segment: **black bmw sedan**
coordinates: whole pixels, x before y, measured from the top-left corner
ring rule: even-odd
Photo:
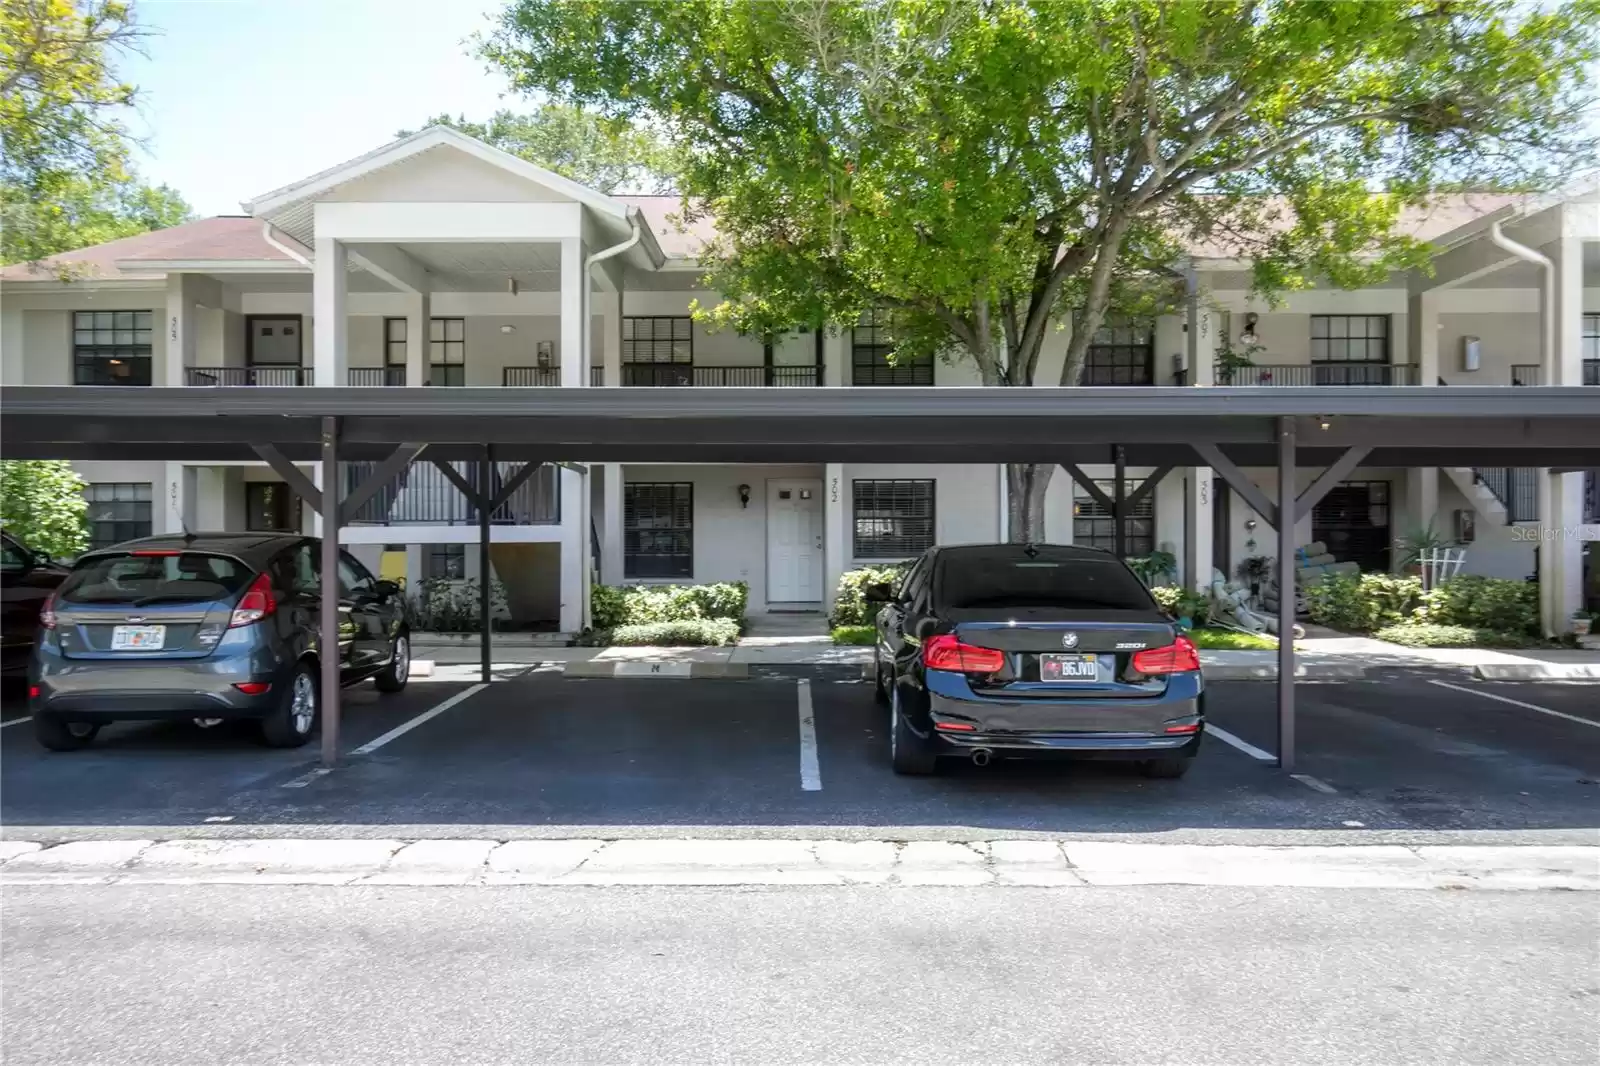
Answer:
[[[889,755],[896,773],[933,773],[942,757],[962,757],[982,766],[993,759],[1054,756],[1135,760],[1149,777],[1182,777],[1198,750],[1204,728],[1204,688],[1197,651],[1122,560],[1102,550],[1070,546],[996,544],[936,547],[920,556],[897,588],[870,586],[866,598],[884,604],[876,618],[875,691],[890,710]]]

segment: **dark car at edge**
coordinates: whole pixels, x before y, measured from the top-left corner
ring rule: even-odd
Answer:
[[[305,743],[316,727],[320,706],[320,602],[324,586],[318,540],[290,533],[158,535],[83,554],[42,609],[28,692],[37,739],[53,751],[87,746],[105,723],[129,720],[196,720],[205,726],[229,719],[254,719],[266,744],[288,748]],[[345,686],[372,678],[381,692],[398,692],[406,686],[410,668],[409,630],[401,587],[375,578],[354,558],[340,551],[338,570],[340,680]]]
[[[1196,650],[1122,560],[1099,549],[1052,545],[997,544],[936,547],[917,558],[897,588],[877,584],[866,589],[867,600],[884,604],[877,615],[874,678],[876,697],[890,706],[890,757],[895,772],[932,773],[942,758],[965,758],[981,766],[995,759],[1051,757],[1134,760],[1149,777],[1182,777],[1198,750],[1205,727],[1204,686]]]
[[[40,612],[51,593],[67,577],[69,570],[42,553],[33,550],[9,532],[0,531],[0,596],[3,600],[3,617],[0,621],[0,675],[19,680],[25,677],[32,659]]]

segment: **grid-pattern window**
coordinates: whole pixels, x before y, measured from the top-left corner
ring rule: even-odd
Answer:
[[[693,576],[693,484],[688,482],[648,483],[625,483],[623,494],[624,576],[630,578],[688,578]]]
[[[1390,359],[1390,320],[1388,315],[1312,315],[1311,320],[1311,362],[1316,363],[1388,363]]]
[[[662,363],[693,364],[693,336],[692,319],[687,316],[639,317],[623,317],[622,356],[623,363]]]
[[[933,546],[935,539],[935,480],[854,480],[852,488],[853,504],[853,557],[863,559],[900,559],[912,557]]]
[[[851,366],[852,386],[930,386],[935,384],[932,355],[908,360],[904,358],[892,366],[889,359],[895,347],[890,313],[875,309],[868,312],[852,330]]]
[[[152,385],[152,311],[76,311],[73,316],[74,383],[82,385]]]
[[[93,483],[85,486],[84,495],[88,504],[87,513],[90,549],[105,548],[130,539],[150,536],[152,532],[153,493],[151,483]]]
[[[1116,551],[1116,523],[1114,515],[1079,486],[1074,483],[1073,544],[1112,551]],[[1151,554],[1155,549],[1154,492],[1146,494],[1129,509],[1125,518],[1124,535],[1124,550],[1127,557],[1137,557]],[[1115,483],[1110,480],[1096,480],[1096,486],[1109,497],[1114,497]],[[1126,491],[1131,494],[1143,482],[1130,479],[1126,484]]]
[[[464,544],[433,544],[426,547],[424,575],[426,579],[445,579],[457,580],[465,578],[466,547]]]
[[[1102,386],[1136,386],[1153,384],[1154,352],[1154,324],[1150,320],[1129,320],[1108,321],[1094,335],[1088,348],[1081,380],[1083,385]]]
[[[1600,314],[1584,314],[1582,321],[1582,335],[1580,352],[1582,357],[1582,384],[1590,386],[1600,386]]]
[[[431,318],[430,323],[430,367],[429,380],[433,385],[459,387],[465,385],[465,338],[463,318]]]
[[[407,362],[407,319],[402,317],[388,317],[383,319],[384,335],[384,364],[388,367],[405,367]]]

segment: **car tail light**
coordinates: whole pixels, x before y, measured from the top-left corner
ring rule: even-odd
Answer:
[[[1002,670],[1005,665],[1005,655],[1001,650],[972,646],[960,642],[956,636],[947,634],[932,637],[923,642],[922,661],[927,668],[972,673],[993,673]]]
[[[264,682],[243,682],[235,683],[233,687],[245,695],[260,695],[269,691],[271,687],[270,683]]]
[[[39,618],[40,625],[45,629],[52,630],[57,627],[57,619],[55,609],[56,593],[52,591],[41,610]]]
[[[1170,725],[1165,728],[1166,734],[1183,734],[1194,733],[1199,730],[1199,723],[1188,723],[1179,725]]]
[[[964,722],[942,722],[934,722],[934,729],[939,731],[952,732],[975,732],[976,728],[973,724]]]
[[[232,613],[229,628],[236,628],[252,624],[274,613],[277,605],[271,591],[268,577],[264,572],[255,579],[241,598]]]
[[[29,698],[36,698],[40,695],[41,689],[39,685],[31,685],[28,691]]]
[[[1200,669],[1197,649],[1188,637],[1179,635],[1171,645],[1139,651],[1132,656],[1131,666],[1134,671],[1147,675],[1156,675],[1195,671]]]

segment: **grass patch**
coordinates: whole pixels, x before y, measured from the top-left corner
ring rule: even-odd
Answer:
[[[871,625],[843,625],[833,628],[831,632],[832,642],[839,645],[871,646],[876,642],[875,627]]]
[[[1276,650],[1278,646],[1276,639],[1270,636],[1249,634],[1226,629],[1201,627],[1190,631],[1186,634],[1198,648],[1206,650]]]

